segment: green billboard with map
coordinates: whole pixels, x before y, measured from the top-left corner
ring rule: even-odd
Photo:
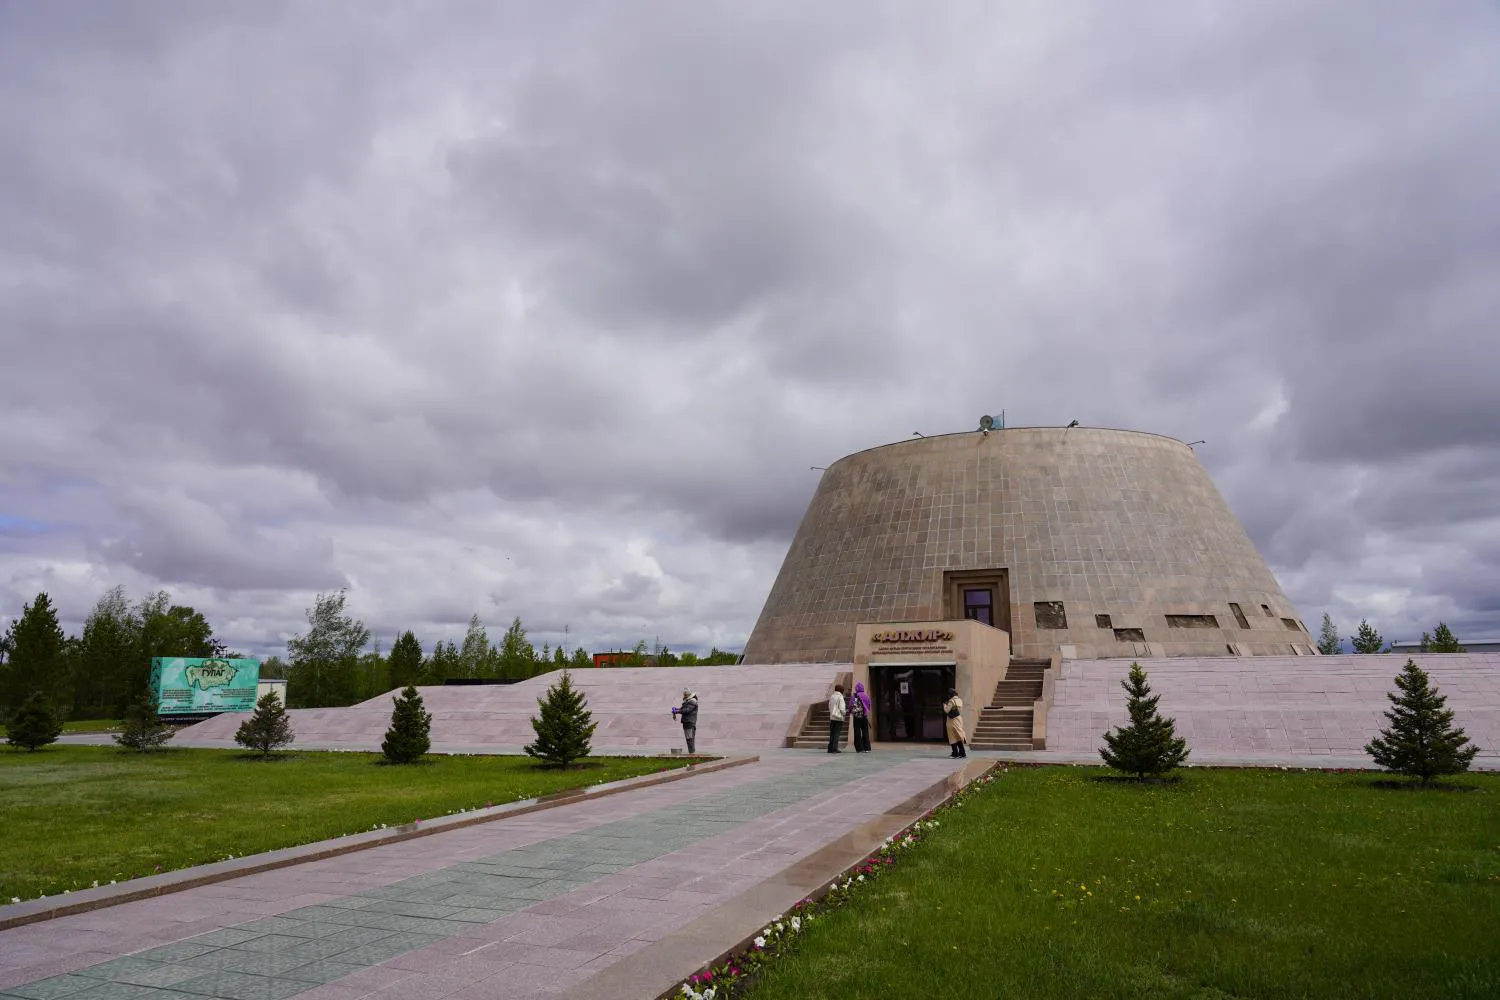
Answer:
[[[151,685],[158,698],[158,712],[162,715],[254,711],[261,662],[255,659],[159,657],[152,660]]]

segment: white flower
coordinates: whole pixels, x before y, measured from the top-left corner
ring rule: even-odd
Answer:
[[[94,888],[98,888],[99,886],[99,882],[98,880],[94,880],[91,887]]]
[[[20,903],[21,901],[20,897],[11,897],[11,903]]]
[[[864,882],[866,880],[865,875],[861,874],[857,876],[856,881],[860,882]]]
[[[774,925],[775,931],[778,935],[784,932],[784,925],[779,922]]]
[[[754,946],[758,949],[764,949],[766,942],[766,938],[762,935],[756,937],[753,942]]]
[[[716,988],[711,986],[702,994],[702,1000],[713,1000],[716,994]]]
[[[793,933],[801,930],[801,918],[793,916],[790,922]]]

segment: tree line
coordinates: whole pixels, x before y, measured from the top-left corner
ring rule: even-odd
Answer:
[[[1466,651],[1446,623],[1440,621],[1432,633],[1423,632],[1419,646],[1419,653],[1460,653]],[[1354,634],[1348,637],[1352,651],[1357,654],[1372,654],[1390,652],[1393,648],[1367,620],[1362,619]],[[1342,641],[1331,615],[1325,612],[1322,619],[1318,649],[1324,655],[1335,655],[1342,652]]]
[[[214,638],[212,627],[202,614],[189,606],[173,604],[167,591],[151,593],[132,605],[121,586],[107,590],[87,617],[80,635],[67,636],[60,623],[57,608],[44,591],[24,607],[20,617],[11,622],[0,642],[0,713],[7,719],[34,693],[39,693],[58,712],[76,718],[119,717],[148,685],[152,658],[168,656],[202,657],[235,655]]]
[[[75,718],[120,718],[144,696],[155,657],[243,657],[215,638],[213,628],[201,611],[173,602],[166,590],[152,593],[131,604],[122,586],[113,587],[98,600],[78,635],[68,636],[60,623],[58,610],[46,592],[38,593],[0,637],[0,720],[9,719],[32,694],[39,693],[61,716]],[[347,613],[345,592],[318,594],[307,615],[307,630],[286,641],[286,657],[272,656],[262,661],[261,678],[287,680],[288,707],[330,707],[350,705],[408,685],[439,684],[449,679],[520,680],[558,669],[593,667],[592,655],[582,647],[568,650],[545,643],[537,650],[518,616],[495,642],[475,614],[461,643],[438,641],[427,652],[411,630],[405,631],[385,653],[364,623]],[[647,648],[643,640],[624,660],[624,665],[704,665],[736,662],[736,654],[714,650],[706,657]]]

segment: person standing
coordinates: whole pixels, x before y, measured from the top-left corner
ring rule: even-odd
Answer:
[[[699,706],[697,693],[684,689],[682,705],[673,709],[673,714],[679,717],[683,730],[688,753],[695,753],[696,725]]]
[[[856,753],[870,752],[871,747],[869,733],[869,718],[871,710],[871,703],[862,682],[857,682],[848,706],[849,715],[852,720],[852,740]]]
[[[946,718],[947,737],[952,749],[951,757],[960,758],[967,756],[965,744],[966,736],[961,716],[963,704],[954,687],[948,690],[948,700],[944,702],[942,709]]]
[[[843,728],[846,716],[846,705],[842,685],[836,685],[833,693],[829,699],[828,706],[830,719],[828,753],[839,753]]]

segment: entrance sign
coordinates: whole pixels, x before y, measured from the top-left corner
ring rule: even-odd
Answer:
[[[870,656],[907,655],[915,654],[921,656],[940,654],[953,655],[955,635],[953,630],[941,628],[913,628],[909,629],[884,629],[872,632],[869,638]]]
[[[158,713],[162,715],[232,712],[248,712],[254,710],[259,678],[260,661],[256,659],[153,657],[150,684],[158,703]]]
[[[951,631],[936,629],[915,629],[913,630],[890,630],[874,632],[871,638],[871,642],[878,643],[927,644],[952,642],[955,634]]]
[[[909,682],[903,681],[900,684],[900,694],[905,695],[909,694]]]

